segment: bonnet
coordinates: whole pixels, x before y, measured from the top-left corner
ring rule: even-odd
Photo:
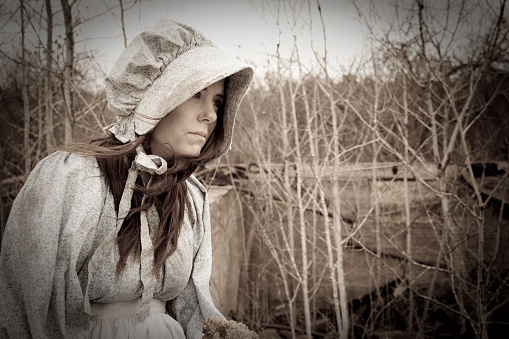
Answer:
[[[106,93],[110,110],[117,116],[118,122],[109,126],[105,129],[114,134],[117,139],[124,143],[135,140],[138,136],[147,134],[170,112],[202,89],[224,78],[229,77],[225,90],[226,95],[223,118],[224,132],[224,139],[216,158],[225,154],[230,149],[235,118],[239,104],[246,93],[255,73],[252,67],[221,51],[206,37],[191,27],[168,19],[160,21],[137,36],[121,55],[106,78]]]

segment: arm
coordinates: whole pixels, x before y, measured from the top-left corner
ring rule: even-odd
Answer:
[[[3,238],[0,261],[0,333],[11,338],[59,338],[85,334],[88,330],[88,317],[83,310],[83,297],[76,270],[77,258],[84,234],[90,237],[89,229],[99,218],[101,207],[101,181],[96,170],[90,164],[91,160],[61,152],[57,152],[42,160],[34,169],[13,204]]]
[[[185,288],[176,298],[169,302],[169,310],[171,315],[180,323],[189,339],[202,338],[202,327],[205,321],[211,317],[218,316],[222,319],[225,319],[214,306],[210,293],[209,286],[212,264],[211,231],[209,209],[209,205],[205,190],[195,178],[191,177],[189,180],[191,184],[188,187],[192,203],[196,211],[195,226],[194,224],[195,241],[197,245],[197,250],[194,260],[191,276]]]

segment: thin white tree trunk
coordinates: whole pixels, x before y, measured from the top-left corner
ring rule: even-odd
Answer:
[[[374,142],[372,148],[373,148],[372,165],[372,185],[374,206],[375,228],[376,256],[376,260],[374,261],[375,267],[375,286],[380,286],[382,279],[382,265],[381,261],[382,251],[381,233],[380,222],[380,193],[378,188],[377,179],[378,156],[381,146]],[[379,103],[380,87],[378,86],[378,82],[375,82],[375,95],[372,115],[373,113],[372,123],[373,129],[376,129],[378,121],[378,107]],[[377,298],[381,300],[380,290],[377,288]],[[375,326],[374,321],[370,326]],[[376,140],[376,133],[374,137]]]
[[[289,86],[291,110],[290,111],[292,116],[295,148],[296,189],[296,197],[299,216],[300,235],[301,245],[302,272],[301,276],[302,294],[303,298],[306,332],[308,339],[312,339],[311,320],[310,305],[309,301],[308,270],[307,232],[306,227],[305,209],[303,205],[302,186],[303,159],[301,155],[300,146],[299,130],[297,114],[295,104],[297,90],[294,91],[290,81]]]
[[[286,230],[283,230],[283,236],[285,231],[287,232],[287,236],[289,249],[289,255],[290,259],[295,258],[294,231],[294,218],[293,214],[294,212],[292,194],[290,171],[290,166],[288,158],[290,151],[289,136],[289,126],[287,120],[287,115],[286,102],[283,88],[283,84],[279,88],[282,123],[282,137],[283,145],[282,149],[283,161],[283,170],[284,192],[288,200],[286,209],[287,219],[287,225]],[[294,298],[288,300],[290,313],[290,325],[292,333],[292,336],[295,336],[296,316],[295,311]],[[287,276],[283,276],[283,280],[287,281],[289,275],[286,271],[281,273]]]
[[[330,81],[327,87],[329,90],[328,96],[330,108],[330,112],[332,117],[332,127],[333,131],[332,136],[333,165],[332,186],[333,226],[336,251],[336,269],[339,294],[341,317],[341,327],[339,330],[340,339],[347,339],[349,330],[348,307],[348,299],[346,291],[345,274],[343,267],[343,255],[341,217],[340,192],[338,174],[340,170],[340,163],[339,130],[336,107],[330,87]]]
[[[410,197],[408,189],[408,170],[407,165],[404,166],[404,185],[405,215],[406,237],[406,253],[409,259],[412,259],[412,234],[410,208]],[[414,294],[412,289],[411,280],[414,277],[413,272],[413,267],[411,261],[412,260],[407,260],[406,269],[406,279],[409,285],[409,291],[408,317],[407,332],[413,332],[413,323],[415,316]],[[409,154],[408,125],[409,121],[408,112],[407,85],[405,76],[403,79],[403,94],[404,116],[403,130],[404,136],[403,138],[404,142],[404,154],[405,164],[410,164],[409,163]]]
[[[339,133],[339,126],[337,116],[336,104],[334,100],[333,91],[331,87],[331,81],[329,76],[327,67],[328,63],[327,56],[327,38],[320,1],[316,0],[317,7],[319,14],[323,31],[324,47],[324,53],[322,61],[322,65],[326,80],[326,89],[325,93],[329,101],[330,112],[332,119],[332,144],[333,164],[332,187],[333,225],[336,253],[336,268],[339,299],[340,304],[341,320],[338,320],[338,331],[341,339],[347,339],[349,331],[348,303],[348,299],[346,291],[345,274],[343,267],[343,253],[341,227],[342,220],[341,218],[340,191],[338,179],[338,173],[340,169],[340,156]]]

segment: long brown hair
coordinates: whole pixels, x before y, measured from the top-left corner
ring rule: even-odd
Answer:
[[[217,125],[198,157],[174,157],[168,161],[168,168],[166,172],[160,175],[153,175],[150,186],[145,187],[139,175],[133,190],[130,210],[123,222],[116,239],[119,249],[120,258],[116,268],[116,277],[120,276],[125,268],[129,256],[132,252],[135,258],[139,258],[141,253],[141,221],[140,216],[142,211],[146,211],[154,204],[158,212],[160,220],[154,247],[154,274],[159,273],[167,258],[175,252],[185,213],[185,208],[189,205],[186,180],[190,177],[197,167],[214,159],[218,153],[224,139],[223,115],[221,109],[218,113]],[[92,140],[87,143],[79,143],[66,147],[67,151],[95,157],[114,198],[115,209],[118,217],[120,200],[127,180],[128,171],[136,155],[136,149],[141,143],[149,155],[151,133],[139,137],[133,142],[123,144],[112,135]]]

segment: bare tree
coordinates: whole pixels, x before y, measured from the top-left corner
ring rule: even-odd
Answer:
[[[385,69],[393,60],[397,66],[387,79],[395,79],[388,89],[394,101],[404,112],[404,124],[396,124],[401,127],[396,134],[389,125],[380,124],[374,128],[383,146],[405,164],[415,160],[422,164],[427,156],[437,163],[437,187],[427,187],[436,194],[440,202],[442,223],[437,240],[441,246],[436,260],[443,260],[447,266],[453,294],[457,304],[456,313],[460,314],[461,326],[460,333],[466,333],[468,324],[477,337],[488,338],[488,317],[494,313],[489,311],[485,273],[494,268],[493,261],[487,266],[485,252],[486,245],[484,241],[488,227],[485,210],[476,206],[487,206],[475,187],[476,204],[464,196],[459,196],[448,172],[455,166],[466,167],[471,182],[475,181],[471,162],[487,161],[480,158],[473,160],[480,153],[469,141],[476,125],[480,123],[480,117],[493,109],[491,103],[498,97],[505,82],[504,78],[497,78],[493,73],[502,72],[505,62],[500,52],[505,46],[502,39],[508,34],[508,28],[502,19],[506,2],[480,4],[473,2],[448,2],[443,8],[430,6],[427,2],[417,1],[411,4],[397,2],[396,12],[399,18],[376,41],[381,50],[385,51]],[[412,139],[407,126],[409,117],[413,120],[416,128],[429,136],[420,143]],[[482,92],[481,88],[487,79],[493,79],[493,89],[484,103],[476,100]],[[481,36],[469,31],[471,48],[460,45],[468,29],[482,27]],[[407,256],[412,259],[412,238],[407,237]],[[414,291],[410,285],[409,299],[412,303]],[[430,299],[426,299],[425,318]],[[472,279],[472,273],[476,271],[476,278]],[[503,279],[496,283],[507,284]],[[418,322],[424,332],[423,322]],[[464,208],[468,211],[457,213]],[[408,100],[410,91],[414,92]],[[478,236],[471,236],[472,232]]]

